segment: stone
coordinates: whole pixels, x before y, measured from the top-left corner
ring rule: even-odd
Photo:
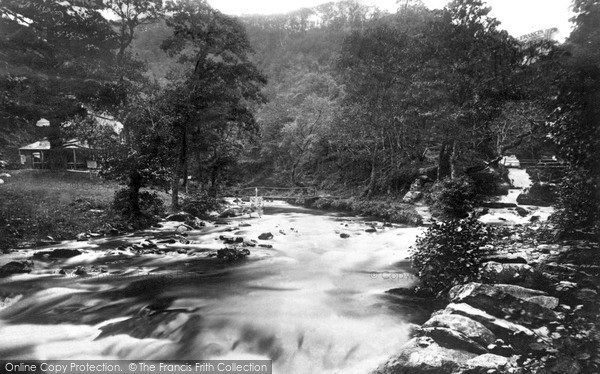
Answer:
[[[89,238],[88,237],[86,233],[80,233],[76,235],[77,242],[78,241],[85,241]]]
[[[12,261],[0,267],[0,278],[5,277],[16,274],[30,273],[33,269],[34,265],[33,261]]]
[[[373,233],[377,232],[377,229],[375,228],[369,228],[364,231],[368,233]]]
[[[167,221],[186,222],[186,221],[194,219],[195,217],[189,213],[185,212],[178,212],[180,213],[175,213],[168,216],[164,219]]]
[[[519,206],[516,207],[516,211],[521,217],[525,217],[529,215],[529,211],[526,209]]]
[[[577,288],[578,288],[578,284],[573,282],[567,281],[560,281],[555,287],[556,291],[559,292],[568,292]]]
[[[429,337],[418,337],[412,339],[400,349],[400,353],[392,358],[371,373],[374,374],[395,374],[399,373],[422,374],[448,374],[456,371],[469,360],[478,356],[474,353],[442,347]]]
[[[509,358],[501,356],[494,354],[487,353],[476,357],[469,360],[465,363],[465,367],[461,373],[462,374],[477,374],[500,373],[506,373],[509,367],[513,366]]]
[[[481,207],[493,209],[513,208],[517,208],[517,204],[512,203],[496,202],[484,202],[480,204]]]
[[[189,226],[184,224],[177,227],[176,232],[179,233],[183,233],[189,231],[190,231],[193,229]]]
[[[346,233],[341,233],[340,235],[340,239],[341,238],[345,239],[350,237],[350,235]]]
[[[12,176],[8,173],[0,173],[0,178],[9,178]]]
[[[546,183],[534,183],[529,189],[522,193],[517,197],[517,203],[521,205],[544,206],[544,207],[551,206],[554,202],[556,198],[556,186]]]
[[[408,191],[404,196],[402,200],[405,203],[412,203],[417,201],[422,198],[423,194],[421,191]]]
[[[3,179],[0,179],[0,184],[4,184],[5,183]]]
[[[272,245],[268,244],[259,244],[259,247],[270,249],[274,248],[273,247]]]
[[[558,307],[559,303],[559,299],[555,297],[547,296],[532,296],[534,297],[527,298],[526,301],[534,303],[539,305],[545,308],[552,309],[552,310]]]
[[[589,288],[584,288],[577,291],[576,296],[579,299],[586,302],[597,302],[598,300],[598,295],[597,291]]]
[[[494,287],[499,289],[504,292],[521,299],[526,299],[537,296],[547,296],[548,294],[543,291],[532,289],[510,284],[495,284]]]
[[[36,252],[33,256],[33,258],[40,259],[62,259],[74,257],[82,254],[81,250],[73,249],[69,249],[61,248],[59,249],[55,249],[51,251],[44,251]]]
[[[429,327],[427,328],[421,328],[420,333],[421,335],[430,337],[438,344],[443,347],[451,349],[457,349],[478,354],[487,353],[487,349],[463,334],[450,328],[440,327]]]
[[[527,264],[527,260],[521,256],[517,254],[497,254],[495,255],[487,256],[482,259],[482,262],[495,262],[503,264],[508,264],[512,263],[521,264]]]
[[[270,232],[266,232],[268,233],[263,233],[258,236],[258,239],[263,240],[269,240],[273,239],[273,234]]]
[[[453,314],[439,314],[441,315],[436,315],[429,319],[422,327],[425,328],[432,328],[436,327],[452,329],[460,333],[469,339],[470,339],[479,345],[484,347],[495,342],[496,336],[486,327],[481,323],[464,316]]]
[[[453,303],[466,303],[472,306],[483,310],[492,315],[499,317],[511,316],[520,323],[535,325],[556,321],[562,318],[561,316],[552,310],[533,302],[521,299],[502,291],[502,290],[491,285],[472,282],[467,284],[453,287],[449,292],[450,298]]]
[[[480,270],[480,274],[483,281],[491,283],[505,283],[518,285],[526,287],[531,287],[535,285],[536,281],[534,271],[530,265],[519,263],[502,263],[491,261],[484,263]]]
[[[536,336],[532,330],[519,324],[496,317],[480,309],[471,306],[465,303],[451,303],[444,309],[434,313],[434,315],[440,315],[449,314],[462,315],[480,323],[486,327],[498,337],[507,341],[510,340],[512,345],[517,348],[522,347],[527,347],[529,343],[535,340]]]
[[[242,207],[230,207],[224,211],[219,214],[219,218],[230,218],[242,216],[244,213],[244,211]]]

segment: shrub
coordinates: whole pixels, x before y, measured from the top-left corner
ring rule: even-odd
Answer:
[[[482,256],[487,251],[484,247],[490,240],[492,235],[489,228],[474,218],[460,219],[437,222],[430,226],[423,236],[417,238],[415,245],[411,248],[412,252],[411,257],[414,266],[418,271],[418,275],[421,283],[418,287],[418,291],[437,295],[448,290],[455,285],[472,281],[477,279],[478,271]]]
[[[558,187],[558,196],[555,213],[552,215],[551,220],[557,227],[562,234],[567,237],[577,236],[583,234],[592,238],[597,238],[600,233],[600,204],[598,194],[599,183],[584,170],[569,170]]]
[[[199,193],[191,195],[185,197],[181,206],[182,210],[195,216],[202,218],[206,218],[208,212],[215,211],[219,211],[223,209],[226,204],[224,200],[217,198],[206,193]]]
[[[475,205],[476,201],[476,193],[471,179],[467,177],[461,177],[453,179],[449,178],[436,182],[433,186],[429,197],[432,203],[432,212],[436,215],[445,218],[464,218],[471,212]]]
[[[165,210],[164,203],[158,196],[156,192],[142,191],[138,195],[139,206],[141,215],[154,216],[164,215]],[[115,192],[115,196],[112,205],[112,210],[116,213],[123,217],[130,217],[134,215],[129,189],[124,188]]]

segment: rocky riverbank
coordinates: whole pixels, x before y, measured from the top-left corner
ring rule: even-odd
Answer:
[[[557,244],[511,245],[484,259],[480,269],[480,281],[456,286],[449,291],[447,307],[432,314],[431,318],[416,331],[413,338],[393,357],[373,372],[377,374],[408,373],[448,374],[509,373],[541,372],[548,373],[598,373],[600,335],[596,329],[600,299],[598,295],[600,284],[600,262],[596,258],[598,245],[585,242],[563,242]]]

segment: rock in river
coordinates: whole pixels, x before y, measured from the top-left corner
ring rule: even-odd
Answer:
[[[34,265],[33,261],[14,261],[6,264],[0,268],[0,277],[6,277],[15,274],[28,273],[32,271]]]
[[[271,232],[267,232],[259,235],[258,239],[263,240],[269,240],[273,238],[273,234]]]

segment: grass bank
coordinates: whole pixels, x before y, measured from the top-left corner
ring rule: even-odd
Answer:
[[[90,179],[89,174],[64,171],[36,170],[7,171],[12,177],[2,179],[6,182],[0,185],[0,251],[5,251],[11,248],[29,246],[43,243],[48,236],[56,240],[75,239],[77,234],[84,232],[98,232],[107,228],[107,225],[119,226],[118,218],[110,209],[115,193],[120,188],[117,183],[96,178]]]
[[[346,212],[358,215],[372,217],[393,223],[412,225],[418,225],[422,224],[422,217],[416,210],[414,205],[394,201],[376,200],[366,200],[355,198],[340,199],[324,197],[314,198],[308,197],[306,198],[299,198],[291,202],[297,205],[301,205],[310,208]]]

